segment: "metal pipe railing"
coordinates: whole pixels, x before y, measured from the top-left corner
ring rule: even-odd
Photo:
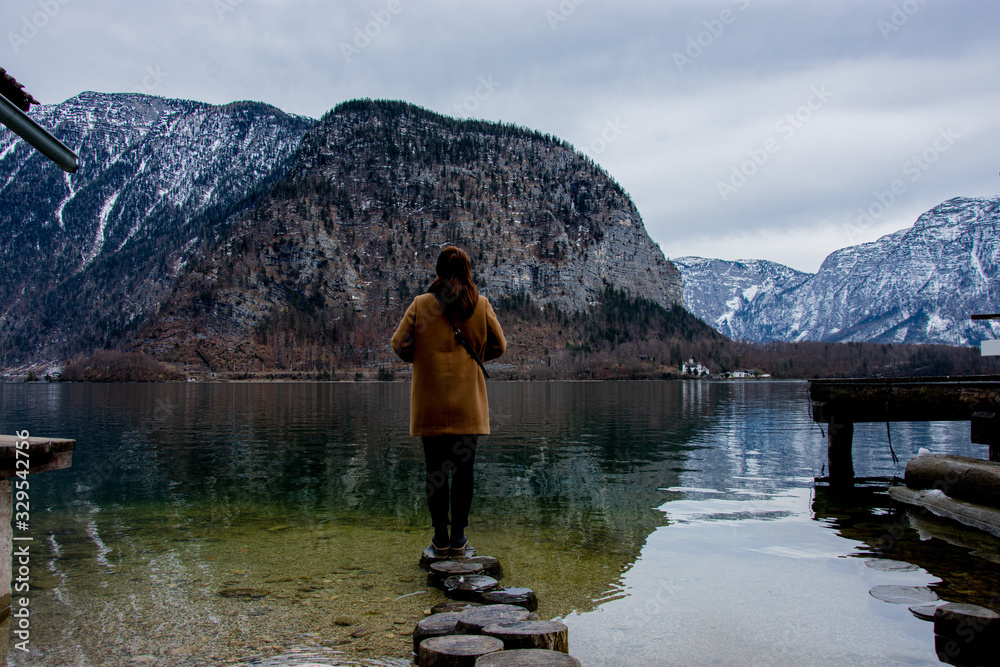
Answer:
[[[2,123],[58,165],[63,170],[70,173],[75,173],[78,167],[76,154],[74,153],[5,97],[0,94],[0,123]]]

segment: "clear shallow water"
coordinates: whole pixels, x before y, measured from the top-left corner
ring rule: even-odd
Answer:
[[[562,617],[570,627],[570,652],[590,665],[936,664],[931,624],[867,593],[875,585],[930,586],[946,599],[987,603],[1000,586],[996,544],[928,519],[913,519],[892,506],[881,483],[841,497],[814,483],[825,465],[825,436],[809,419],[806,383],[492,383],[493,435],[483,441],[477,461],[477,493],[470,536],[480,551],[503,560],[507,584],[529,586],[538,591],[542,618]],[[407,633],[431,605],[445,598],[427,585],[416,561],[427,539],[419,442],[407,435],[407,383],[335,384],[117,385],[1,385],[4,431],[77,438],[73,468],[34,477],[32,525],[40,540],[33,564],[33,654],[11,656],[13,664],[297,665],[307,663],[404,664],[411,644]],[[902,463],[890,460],[884,424],[856,426],[855,466],[858,476],[890,478],[920,448],[983,457],[982,446],[970,445],[968,423],[893,424],[892,441]]]

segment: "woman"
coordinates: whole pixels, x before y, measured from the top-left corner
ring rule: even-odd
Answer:
[[[410,412],[410,435],[421,437],[426,460],[426,488],[429,508],[435,533],[431,543],[436,556],[463,555],[469,547],[465,533],[473,492],[473,467],[479,435],[490,433],[487,394],[484,376],[474,352],[484,361],[500,357],[506,349],[506,340],[489,301],[479,294],[472,281],[470,260],[464,251],[449,245],[442,250],[436,264],[437,277],[427,293],[416,297],[409,306],[391,341],[394,352],[405,361],[413,363]],[[452,475],[450,494],[448,479],[449,471]],[[451,511],[450,532],[448,515],[449,502]]]

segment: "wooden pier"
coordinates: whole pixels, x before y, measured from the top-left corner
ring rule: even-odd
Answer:
[[[809,391],[814,421],[828,424],[828,475],[831,486],[852,485],[854,480],[853,457],[853,424],[867,422],[934,421],[971,421],[971,442],[989,446],[988,457],[990,461],[1000,461],[1000,376],[986,376],[855,379],[824,379],[810,381]]]

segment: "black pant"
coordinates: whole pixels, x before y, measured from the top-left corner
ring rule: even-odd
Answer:
[[[443,436],[423,436],[422,440],[426,461],[426,489],[432,524],[437,530],[449,525],[448,514],[450,496],[452,534],[460,534],[468,524],[468,518],[473,496],[474,464],[479,435],[445,435]],[[452,476],[450,495],[448,477],[449,471]]]

